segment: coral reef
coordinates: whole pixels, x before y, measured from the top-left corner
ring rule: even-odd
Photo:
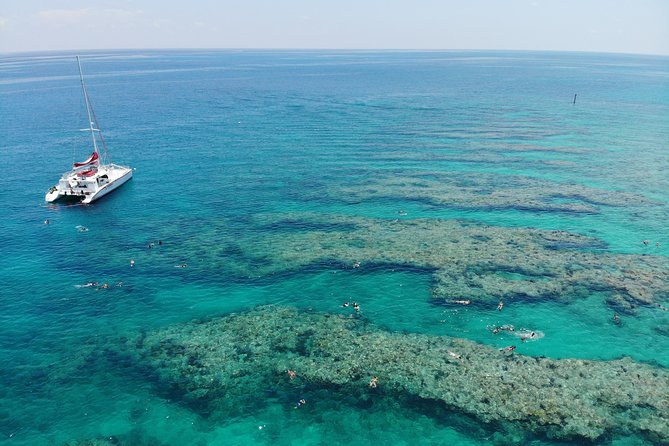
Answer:
[[[375,175],[373,180],[366,180],[362,183],[330,188],[329,198],[347,202],[355,202],[385,199],[419,201],[435,206],[463,209],[510,209],[541,212],[599,213],[601,206],[623,206],[631,208],[654,203],[641,195],[620,191],[611,191],[574,184],[555,183],[551,181],[516,175],[505,175],[477,172],[475,176],[465,172],[399,171],[384,175]]]
[[[660,256],[615,254],[606,251],[606,246],[597,239],[563,231],[551,231],[528,228],[505,228],[462,221],[429,219],[389,220],[301,212],[297,213],[259,214],[242,222],[222,222],[220,226],[199,227],[190,231],[191,225],[165,224],[163,229],[175,233],[161,249],[145,250],[136,257],[143,268],[158,268],[162,264],[173,275],[173,264],[187,262],[190,267],[179,273],[186,278],[198,279],[196,274],[207,274],[208,279],[217,275],[226,281],[276,279],[277,275],[298,273],[315,268],[354,268],[361,273],[374,266],[403,267],[422,270],[432,275],[435,303],[458,299],[468,299],[474,304],[495,305],[502,299],[538,300],[550,299],[568,302],[600,291],[606,295],[608,304],[618,311],[635,314],[639,306],[649,306],[662,312],[669,294],[669,259]],[[234,223],[246,227],[242,235],[231,230]],[[185,227],[178,234],[176,226]]]
[[[557,439],[594,439],[622,433],[640,435],[656,443],[669,443],[669,374],[665,369],[635,362],[627,358],[610,361],[535,358],[498,350],[463,339],[392,333],[378,329],[363,320],[336,315],[307,312],[285,307],[263,306],[247,312],[210,320],[178,325],[142,335],[123,344],[121,351],[135,367],[153,372],[159,387],[203,412],[227,415],[250,410],[265,401],[268,387],[275,392],[287,389],[303,388],[335,390],[355,398],[365,395],[409,396],[470,415],[485,423],[514,425]]]
[[[474,303],[495,304],[502,298],[533,299],[561,299],[566,301],[585,296],[594,291],[603,291],[612,296],[611,305],[624,307],[631,313],[639,305],[655,304],[669,296],[669,268],[666,258],[649,256],[619,255],[603,252],[603,245],[598,240],[562,231],[504,228],[453,221],[429,220],[398,220],[394,221],[300,214],[287,216],[264,216],[266,223],[280,229],[283,221],[289,221],[292,227],[295,221],[303,221],[307,226],[316,222],[334,224],[332,231],[274,231],[264,237],[259,247],[266,246],[272,248],[270,253],[251,252],[250,257],[261,255],[265,262],[255,269],[258,274],[270,274],[314,264],[333,262],[349,267],[373,264],[404,265],[433,271],[435,298],[448,300],[466,298]],[[354,226],[354,230],[337,230],[343,224]]]

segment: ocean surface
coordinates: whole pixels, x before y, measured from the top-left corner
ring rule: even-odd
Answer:
[[[429,399],[398,397],[389,391],[372,404],[351,398],[345,389],[310,391],[304,407],[268,392],[263,381],[249,388],[224,416],[212,416],[118,350],[127,340],[196,320],[213,320],[268,304],[361,319],[380,330],[402,336],[456,337],[497,348],[516,345],[515,356],[612,361],[624,357],[666,372],[669,361],[669,57],[534,52],[153,51],[98,51],[80,54],[89,93],[113,161],[135,169],[133,180],[93,205],[44,204],[44,193],[74,161],[85,159],[91,151],[74,53],[0,55],[0,361],[0,445],[59,445],[94,439],[115,444],[170,445],[317,445],[362,444],[405,445],[572,444],[587,440],[557,438],[519,424],[514,434],[499,435],[500,427],[470,412]],[[593,440],[593,444],[636,445],[664,441],[634,432],[610,432]],[[508,324],[541,334],[528,343],[493,328]],[[579,235],[577,244],[529,242],[565,233]],[[434,227],[434,237],[413,229],[416,222]],[[402,226],[395,239],[386,237],[392,224]],[[579,256],[577,268],[568,261],[571,254]],[[359,303],[358,314],[343,302]],[[246,398],[263,403],[248,407]]]

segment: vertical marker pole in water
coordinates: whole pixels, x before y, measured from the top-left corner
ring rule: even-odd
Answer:
[[[574,95],[573,104],[577,103],[576,102],[576,100],[577,94]]]

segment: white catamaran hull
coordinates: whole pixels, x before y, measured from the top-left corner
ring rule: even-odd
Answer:
[[[66,197],[71,199],[78,200],[85,204],[91,203],[119,187],[132,178],[132,170],[128,167],[112,164],[108,165],[102,165],[95,173],[86,175],[86,171],[77,170],[66,173],[60,180],[58,184],[52,187],[45,196],[45,201],[51,203]]]
[[[132,178],[132,170],[128,168],[127,172],[116,180],[108,184],[100,189],[94,194],[89,196],[82,201],[82,203],[90,203],[98,199],[119,187]]]

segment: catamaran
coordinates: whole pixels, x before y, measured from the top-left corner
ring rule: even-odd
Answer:
[[[93,152],[85,161],[73,163],[73,169],[63,174],[58,183],[49,189],[45,197],[46,202],[51,203],[62,198],[69,198],[87,204],[92,202],[113,191],[132,178],[132,168],[111,163],[107,151],[106,144],[101,132],[85,86],[79,55],[77,61],[82,89],[87,111],[89,127],[84,131],[90,131],[92,140]],[[99,149],[98,138],[102,147],[102,153]]]

